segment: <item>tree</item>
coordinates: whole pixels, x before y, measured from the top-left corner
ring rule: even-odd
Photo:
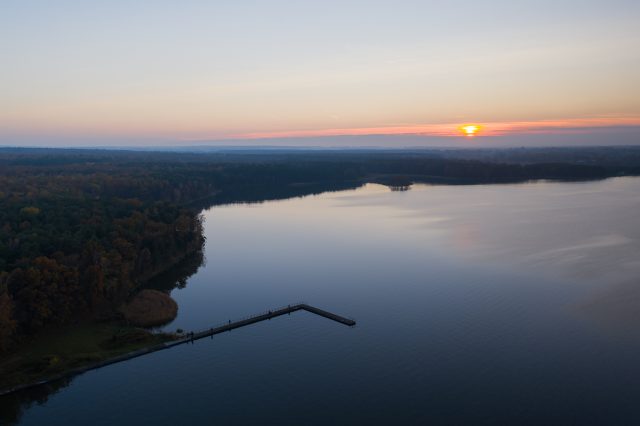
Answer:
[[[6,279],[8,274],[4,273],[0,273],[0,352],[6,349],[9,345],[16,328],[16,322],[13,317],[13,302],[11,296],[7,293]]]

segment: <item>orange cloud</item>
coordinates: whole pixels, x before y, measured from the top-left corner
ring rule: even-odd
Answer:
[[[414,135],[452,137],[461,137],[460,127],[466,123],[442,123],[438,124],[421,124],[393,126],[300,130],[243,133],[230,135],[230,139],[251,139],[305,137],[341,136],[388,135]],[[499,136],[512,134],[554,133],[571,132],[587,132],[592,129],[596,128],[640,126],[640,117],[593,117],[589,118],[578,118],[559,120],[524,121],[508,122],[482,122],[477,124],[482,127],[481,136]]]

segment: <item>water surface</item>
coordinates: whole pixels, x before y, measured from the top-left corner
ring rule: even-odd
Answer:
[[[98,425],[133,424],[441,424],[639,424],[640,358],[640,178],[622,178],[588,183],[534,183],[511,185],[439,186],[414,185],[410,191],[391,191],[384,186],[368,185],[360,189],[258,204],[218,206],[206,211],[206,264],[171,294],[179,304],[179,317],[165,329],[199,330],[224,321],[301,300],[359,321],[352,329],[305,312],[301,312],[84,374],[45,401],[24,410],[22,425],[89,424]]]

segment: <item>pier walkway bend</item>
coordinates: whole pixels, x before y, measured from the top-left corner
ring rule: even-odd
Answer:
[[[290,305],[238,320],[229,322],[203,331],[190,333],[183,339],[166,344],[172,346],[208,337],[252,324],[298,311],[303,310],[326,318],[351,327],[356,325],[355,320],[338,315],[309,305],[304,303]]]

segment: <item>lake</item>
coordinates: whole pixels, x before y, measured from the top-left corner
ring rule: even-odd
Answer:
[[[206,263],[171,295],[180,304],[178,317],[163,329],[203,330],[221,322],[300,301],[358,320],[354,329],[303,311],[83,374],[44,401],[24,407],[21,425],[319,424],[640,424],[640,178],[618,178],[594,182],[570,183],[538,182],[508,185],[445,186],[413,185],[409,191],[392,191],[384,186],[370,184],[358,189],[262,203],[218,206],[205,210]]]

